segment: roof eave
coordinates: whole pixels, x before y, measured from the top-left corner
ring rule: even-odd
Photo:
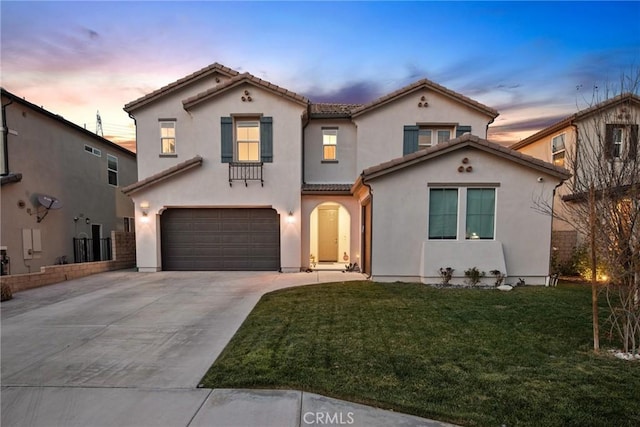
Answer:
[[[194,168],[202,165],[203,159],[200,155],[193,158],[144,179],[121,189],[124,194],[129,196],[142,190],[162,182],[178,174],[180,174]]]

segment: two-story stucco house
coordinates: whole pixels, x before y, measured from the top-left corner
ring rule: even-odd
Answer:
[[[574,177],[558,188],[553,206],[556,217],[553,222],[553,231],[552,244],[560,261],[567,260],[571,255],[572,250],[581,240],[579,234],[571,220],[572,211],[566,208],[566,203],[574,203],[576,198],[571,188],[580,188],[571,184],[573,179],[589,180],[593,172],[591,168],[625,163],[629,164],[630,158],[635,165],[638,159],[638,130],[640,122],[640,97],[631,93],[624,93],[580,111],[543,129],[515,144],[511,148],[553,164],[568,168]],[[597,189],[604,184],[595,182]],[[594,156],[600,160],[593,161]],[[640,178],[636,175],[635,182]]]
[[[20,274],[40,271],[40,267],[58,263],[107,260],[110,247],[107,240],[113,231],[134,231],[134,203],[119,189],[137,181],[136,155],[128,150],[22,98],[2,89],[2,143],[0,151],[1,179],[1,229],[0,242],[3,258],[3,274]],[[74,248],[74,238],[78,239]],[[75,260],[76,255],[83,259]]]
[[[438,268],[454,266],[458,280],[466,268],[498,269],[515,277],[527,277],[530,283],[543,283],[547,275],[551,219],[530,209],[531,196],[551,198],[554,186],[567,177],[565,170],[483,140],[497,111],[428,80],[421,80],[364,105],[320,104],[247,73],[242,74],[216,63],[125,105],[125,109],[137,123],[138,182],[124,189],[136,203],[137,257],[139,271],[178,270],[265,270],[298,271],[310,268],[342,268],[355,262],[375,279],[438,281]]]

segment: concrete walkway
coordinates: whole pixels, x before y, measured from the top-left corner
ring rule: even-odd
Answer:
[[[298,426],[327,425],[380,426],[434,426],[445,424],[296,391],[198,389],[198,383],[263,294],[277,289],[308,284],[364,279],[361,274],[334,272],[297,273],[293,274],[234,272],[174,272],[142,273],[118,270],[15,294],[14,299],[1,304],[2,335],[1,346],[2,426],[84,426]]]

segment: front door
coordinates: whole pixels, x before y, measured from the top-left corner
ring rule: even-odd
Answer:
[[[319,262],[338,262],[338,207],[320,207],[318,210],[318,242]]]

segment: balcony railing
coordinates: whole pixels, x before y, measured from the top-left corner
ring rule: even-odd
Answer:
[[[246,187],[248,185],[248,181],[260,181],[261,186],[264,186],[263,173],[263,163],[261,162],[252,163],[238,162],[231,162],[229,165],[229,183],[231,187],[234,181],[244,181]]]

